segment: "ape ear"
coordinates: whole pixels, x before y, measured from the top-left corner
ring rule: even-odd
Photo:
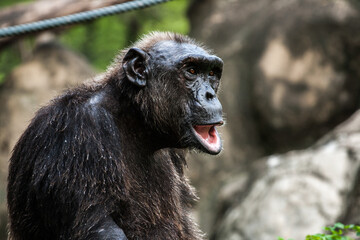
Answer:
[[[134,84],[140,87],[142,87],[146,86],[146,84],[149,74],[149,68],[148,64],[149,56],[146,52],[138,48],[131,48],[126,54],[123,60],[123,69],[126,75],[128,80]]]

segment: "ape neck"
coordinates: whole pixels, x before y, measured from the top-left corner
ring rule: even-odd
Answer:
[[[112,100],[106,99],[102,102],[106,103],[106,107],[115,117],[116,124],[122,136],[121,143],[126,149],[132,148],[133,152],[137,152],[146,156],[153,155],[159,150],[170,147],[168,141],[156,131],[145,124],[144,114],[140,113],[140,109],[128,98],[131,98],[134,90],[130,88],[127,84],[121,84],[121,86],[116,87],[108,85],[100,91],[106,91],[105,96],[111,96]]]

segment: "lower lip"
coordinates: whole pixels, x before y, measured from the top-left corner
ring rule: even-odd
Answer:
[[[205,148],[212,154],[216,154],[220,152],[221,150],[221,141],[218,133],[216,129],[216,127],[217,125],[221,125],[224,123],[218,123],[220,124],[213,125],[198,125],[193,127],[194,134],[195,134],[197,139],[201,144],[204,148]],[[210,128],[208,132],[208,135],[206,139],[194,129],[198,128],[202,128],[200,127],[206,128]]]

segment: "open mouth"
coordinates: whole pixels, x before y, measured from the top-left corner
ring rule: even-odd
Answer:
[[[216,127],[224,124],[221,120],[220,122],[212,124],[200,125],[194,125],[193,127],[195,135],[197,139],[206,150],[211,154],[217,154],[221,151],[222,147],[221,141],[218,133]]]

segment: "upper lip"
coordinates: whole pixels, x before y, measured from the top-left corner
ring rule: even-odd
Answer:
[[[209,123],[201,123],[195,124],[193,125],[204,126],[220,126],[224,125],[224,121],[222,119],[221,121]]]

